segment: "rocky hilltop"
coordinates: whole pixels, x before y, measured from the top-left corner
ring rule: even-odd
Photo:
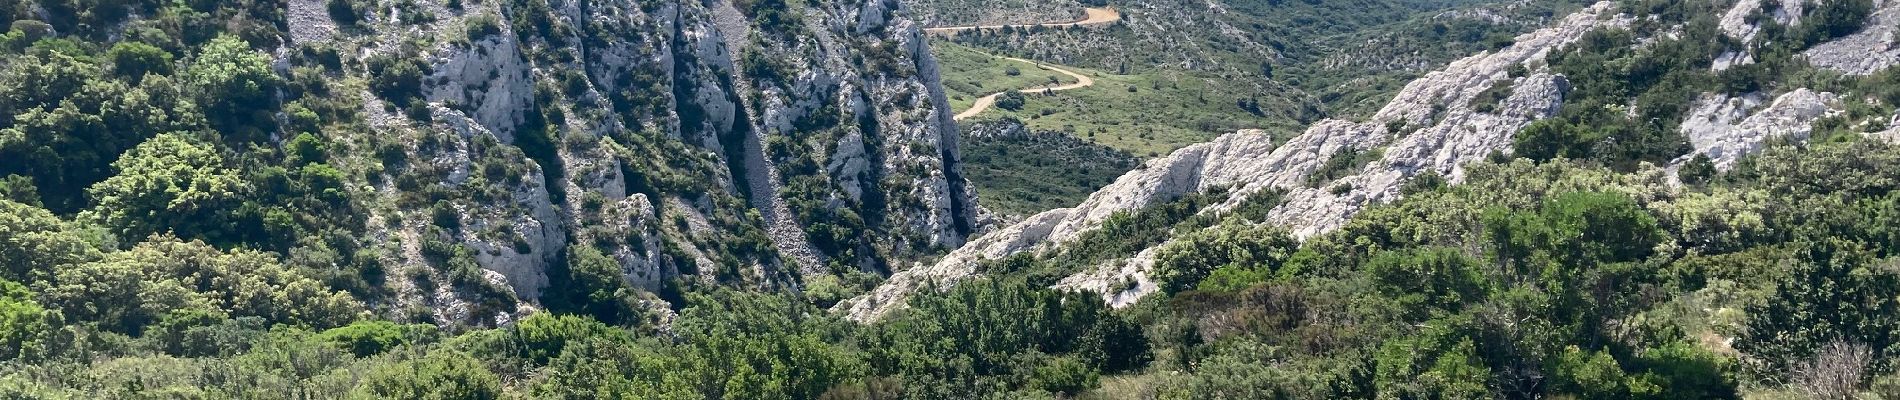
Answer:
[[[978,238],[932,265],[898,273],[874,292],[839,306],[859,320],[875,318],[899,303],[907,293],[926,284],[944,285],[969,276],[980,261],[1056,246],[1098,226],[1111,215],[1217,187],[1234,187],[1228,205],[1238,203],[1259,190],[1289,189],[1286,203],[1272,212],[1272,219],[1307,236],[1336,226],[1363,205],[1397,196],[1397,186],[1410,176],[1432,169],[1456,179],[1462,164],[1508,146],[1511,135],[1531,121],[1554,113],[1566,89],[1564,78],[1534,68],[1544,55],[1596,28],[1627,23],[1628,18],[1609,15],[1610,3],[1600,3],[1557,22],[1554,26],[1520,36],[1511,47],[1462,59],[1411,83],[1369,121],[1326,120],[1317,123],[1288,142],[1276,145],[1269,136],[1255,131],[1235,132],[1212,142],[1186,147],[1125,175],[1075,207],[1048,211]],[[1370,150],[1384,147],[1385,157],[1355,174],[1320,188],[1305,187],[1302,182],[1333,155],[1348,149]],[[1142,272],[1143,256],[1129,262],[1104,265],[1104,270],[1063,281],[1066,287],[1099,289],[1127,274],[1143,281],[1135,291],[1153,290]],[[1511,94],[1491,112],[1479,112],[1465,105],[1500,81],[1512,86]],[[1512,76],[1513,67],[1531,72]]]
[[[382,138],[346,138],[378,153],[384,167],[361,170],[376,205],[367,234],[399,245],[385,256],[397,275],[413,277],[395,286],[398,300],[445,320],[493,323],[536,305],[550,283],[564,279],[573,247],[590,247],[617,263],[622,277],[651,290],[677,278],[755,287],[797,287],[808,277],[856,270],[879,271],[893,258],[925,255],[960,246],[973,227],[975,205],[960,171],[956,132],[918,25],[898,15],[896,2],[879,0],[814,3],[700,1],[424,1],[394,10],[339,10],[319,0],[291,0],[283,64],[294,64],[306,54],[332,52],[366,60],[368,87],[359,89],[367,124]],[[466,258],[479,267],[480,280],[427,267]]]
[[[1322,120],[1283,144],[1258,131],[1242,131],[1182,149],[1127,174],[1074,207],[1044,212],[976,239],[936,263],[899,273],[873,292],[837,306],[856,320],[873,320],[901,304],[907,294],[925,286],[944,287],[975,274],[979,264],[1021,252],[1048,252],[1098,227],[1111,216],[1223,187],[1226,200],[1200,212],[1219,213],[1243,203],[1254,193],[1271,190],[1284,192],[1284,201],[1268,213],[1264,223],[1282,225],[1303,239],[1335,229],[1362,208],[1396,200],[1403,184],[1428,171],[1454,184],[1463,179],[1463,165],[1494,154],[1509,155],[1514,135],[1534,121],[1556,115],[1571,88],[1569,81],[1546,65],[1546,56],[1599,29],[1621,29],[1640,22],[1606,2],[1589,6],[1542,29],[1519,36],[1507,47],[1464,58],[1411,82],[1367,121]],[[1672,163],[1676,168],[1696,155],[1708,157],[1718,169],[1728,169],[1739,157],[1759,150],[1772,140],[1806,140],[1816,120],[1841,113],[1843,104],[1831,93],[1798,88],[1734,95],[1705,92],[1678,126],[1692,153]],[[1158,289],[1148,278],[1157,245],[1128,258],[1111,261],[1061,280],[1056,287],[1100,292],[1111,305],[1124,306]],[[1819,44],[1804,54],[1813,64],[1851,74],[1884,68],[1877,59],[1848,61],[1833,47],[1864,46],[1867,36],[1891,29],[1872,22],[1867,30]],[[1315,179],[1311,176],[1342,154],[1371,154],[1377,156],[1336,179]],[[1754,19],[1723,18],[1720,29],[1738,43],[1756,42]],[[1717,58],[1716,66],[1750,62],[1754,46],[1742,46]],[[1782,8],[1788,15],[1770,14],[1778,24],[1798,26],[1801,10]],[[1727,15],[1750,15],[1760,3],[1744,1]],[[1869,20],[1882,21],[1892,15],[1894,4],[1887,2]]]

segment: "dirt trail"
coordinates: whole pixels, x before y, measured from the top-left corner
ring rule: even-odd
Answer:
[[[1029,24],[984,25],[929,28],[924,29],[925,33],[936,34],[953,34],[959,32],[971,30],[996,30],[1011,26],[1022,28],[1035,26],[1060,28],[1065,27],[1091,26],[1107,24],[1121,20],[1122,16],[1118,11],[1111,7],[1085,8],[1085,18],[1077,21]]]
[[[1012,57],[1000,57],[1008,60],[1030,64],[1076,78],[1076,82],[1058,86],[1048,86],[1015,90],[1018,92],[1030,94],[1048,91],[1062,91],[1082,88],[1094,85],[1094,81],[1091,77],[1062,68],[1051,65],[1043,64],[1030,60]],[[962,120],[976,115],[994,105],[996,98],[1007,91],[991,94],[977,99],[970,108],[955,115],[953,119]]]

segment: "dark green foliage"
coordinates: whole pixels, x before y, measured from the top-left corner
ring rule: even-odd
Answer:
[[[269,56],[251,49],[248,43],[231,36],[220,36],[204,46],[181,75],[181,81],[190,89],[210,124],[228,137],[261,141],[274,126],[270,113],[277,109],[275,95],[283,81],[271,70]]]
[[[451,351],[438,351],[419,359],[383,365],[369,371],[361,386],[351,392],[352,396],[394,399],[462,399],[473,400],[498,399],[503,397],[502,386],[498,377],[475,359],[462,353]]]
[[[1803,24],[1788,30],[1797,32],[1802,43],[1815,44],[1834,38],[1845,36],[1860,31],[1873,11],[1873,2],[1869,0],[1841,0],[1837,1],[1816,2],[1814,9],[1808,10],[1802,18]]]
[[[1023,94],[1018,91],[1006,91],[997,95],[994,101],[994,105],[999,108],[1012,111],[1016,111],[1021,110],[1024,105],[1026,100]]]
[[[141,81],[147,74],[170,75],[172,71],[173,55],[159,48],[147,44],[136,42],[122,42],[113,46],[106,56],[111,62],[113,72],[123,79],[136,83]]]
[[[980,195],[979,200],[989,209],[1003,213],[1028,215],[1045,210],[1076,205],[1096,190],[1139,165],[1139,160],[1131,154],[1088,142],[1060,132],[1026,132],[1018,134],[965,135],[959,143],[964,160],[964,172]],[[971,131],[991,127],[972,127]]]
[[[382,320],[371,320],[358,322],[324,331],[315,335],[313,339],[331,344],[357,357],[369,357],[384,353],[405,345],[413,345],[432,340],[436,334],[436,328],[432,325],[415,324],[411,325],[404,325]]]
[[[1494,372],[1479,358],[1477,346],[1458,321],[1436,321],[1422,333],[1384,344],[1379,350],[1375,368],[1378,372],[1374,381],[1380,397],[1434,399],[1458,399],[1495,397],[1489,382]]]
[[[634,297],[637,290],[626,283],[619,263],[592,246],[572,245],[566,251],[566,266],[550,272],[550,287],[563,289],[544,293],[543,300],[551,310],[580,313],[613,325],[629,325],[638,323],[637,312],[640,306]]]
[[[1349,147],[1335,153],[1323,164],[1316,170],[1307,176],[1306,183],[1308,187],[1319,187],[1345,176],[1355,174],[1364,166],[1383,157],[1383,149],[1365,150]]]
[[[1824,239],[1796,245],[1792,268],[1786,277],[1776,282],[1774,292],[1765,302],[1748,308],[1748,328],[1735,344],[1736,348],[1754,357],[1751,369],[1770,376],[1784,376],[1799,363],[1813,357],[1821,346],[1834,341],[1865,344],[1874,351],[1873,372],[1882,373],[1892,370],[1895,355],[1900,355],[1900,321],[1892,317],[1900,312],[1900,274],[1890,262],[1875,262],[1865,244],[1835,239]]]
[[[1063,293],[1013,284],[979,281],[962,283],[941,295],[913,297],[907,310],[860,337],[873,374],[904,376],[907,396],[918,397],[970,396],[1009,390],[1024,383],[1010,376],[1031,377],[1031,382],[1059,389],[1071,389],[1077,380],[1087,381],[1092,370],[1115,372],[1138,367],[1147,358],[1146,340],[1133,326],[1107,310],[1093,293]],[[1072,355],[1077,360],[1034,362],[1018,354]]]
[[[1514,144],[1515,155],[1541,161],[1555,158],[1588,159],[1622,171],[1633,170],[1640,161],[1660,165],[1686,152],[1689,146],[1676,127],[1697,91],[1706,89],[1702,83],[1711,80],[1707,67],[1721,47],[1713,38],[1719,35],[1712,16],[1699,16],[1686,22],[1682,39],[1661,39],[1649,46],[1634,46],[1639,37],[1629,30],[1597,30],[1584,35],[1579,41],[1547,56],[1552,71],[1563,74],[1574,85],[1557,117],[1532,124],[1519,133]],[[1712,13],[1716,11],[1698,10],[1690,13]],[[1633,108],[1633,114],[1622,111]]]
[[[365,10],[361,10],[354,0],[325,0],[325,9],[331,19],[338,24],[344,26],[348,26],[353,25],[360,21]]]
[[[752,23],[764,32],[775,35],[788,36],[797,34],[796,30],[803,27],[803,6],[802,2],[782,0],[743,0],[732,5],[747,16],[752,18]]]
[[[1211,277],[1223,288],[1243,288],[1278,273],[1284,263],[1298,247],[1298,242],[1285,231],[1267,226],[1251,226],[1223,225],[1177,237],[1174,242],[1164,247],[1156,254],[1152,276],[1163,291],[1171,293],[1194,289]]]
[[[1698,153],[1687,162],[1678,170],[1679,178],[1683,183],[1693,185],[1705,183],[1712,179],[1717,172],[1716,168],[1711,159],[1704,154]]]
[[[20,284],[0,278],[0,362],[21,361],[36,362],[50,355],[64,344],[58,330],[65,324],[59,312],[42,308],[31,298],[33,294]]]
[[[92,55],[73,49],[56,49],[45,40],[46,47],[37,45],[0,68],[0,109],[7,118],[0,118],[0,173],[30,177],[48,208],[61,213],[76,212],[85,205],[84,188],[113,174],[110,164],[126,150],[159,133],[200,128],[204,117],[197,112],[187,89],[162,76],[150,75],[136,86],[126,81],[107,79]]]
[[[95,185],[87,190],[96,205],[95,209],[100,223],[122,238],[141,238],[153,234],[169,232],[185,237],[222,241],[235,240],[238,233],[224,230],[241,197],[250,190],[249,182],[243,180],[227,163],[216,147],[175,134],[163,134],[134,148],[112,163],[118,174]]]
[[[483,14],[470,17],[465,20],[466,30],[469,40],[474,41],[481,41],[501,33],[500,23],[494,15]]]
[[[406,47],[401,51],[379,54],[364,61],[371,78],[370,87],[381,97],[399,107],[405,107],[422,96],[422,78],[430,72],[429,67],[416,53],[416,49]]]
[[[688,398],[698,396],[682,373],[688,366],[681,360],[658,353],[649,347],[600,338],[591,338],[566,346],[559,356],[550,361],[548,377],[531,390],[537,398],[554,399]]]
[[[1396,302],[1408,320],[1423,321],[1437,314],[1458,312],[1464,306],[1482,301],[1487,293],[1486,283],[1480,273],[1479,262],[1461,253],[1458,249],[1438,247],[1426,247],[1381,253],[1367,263],[1366,272],[1374,282],[1373,286]]]
[[[37,187],[30,178],[18,175],[8,175],[0,178],[0,200],[6,200],[36,207],[43,207]]]

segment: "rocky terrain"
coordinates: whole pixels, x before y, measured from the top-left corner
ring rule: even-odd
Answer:
[[[1751,93],[1736,97],[1710,93],[1704,94],[1680,128],[1698,154],[1707,156],[1719,170],[1728,170],[1742,156],[1756,152],[1766,145],[1765,141],[1776,138],[1806,141],[1815,120],[1841,111],[1837,96],[1830,93],[1799,89],[1779,96],[1764,106],[1762,93]],[[1686,162],[1687,156],[1675,164]]]
[[[1571,87],[1564,76],[1552,74],[1544,63],[1545,56],[1595,30],[1629,25],[1634,17],[1616,14],[1611,3],[1599,3],[1516,39],[1508,47],[1459,60],[1411,82],[1366,121],[1324,120],[1283,144],[1259,131],[1241,131],[1175,152],[1127,174],[1075,207],[1048,211],[976,239],[934,264],[899,273],[871,294],[838,306],[857,320],[877,319],[918,287],[945,287],[974,274],[979,264],[1019,252],[1047,252],[1095,228],[1111,216],[1216,188],[1228,188],[1227,201],[1200,212],[1219,213],[1266,189],[1284,191],[1284,201],[1267,215],[1265,223],[1285,226],[1298,237],[1310,237],[1334,229],[1363,207],[1397,200],[1404,182],[1429,170],[1455,184],[1463,178],[1463,164],[1511,150],[1513,136],[1532,121],[1556,115]],[[1817,120],[1842,113],[1843,106],[1835,94],[1797,88],[1778,93],[1704,94],[1679,126],[1695,153],[1709,157],[1719,169],[1727,169],[1740,157],[1760,150],[1771,140],[1805,141]],[[1148,276],[1156,246],[1062,280],[1056,287],[1100,292],[1111,305],[1124,306],[1157,289]],[[1350,149],[1381,155],[1343,177],[1312,186],[1306,179],[1334,156]],[[1510,93],[1482,111],[1473,104],[1483,91],[1506,87]],[[1744,42],[1755,27],[1724,23],[1724,33]],[[1865,32],[1820,45],[1817,50],[1842,41],[1860,40]],[[1728,58],[1748,60],[1746,53]]]
[[[1875,9],[1865,28],[1851,35],[1817,45],[1803,52],[1803,56],[1812,64],[1852,75],[1867,75],[1900,63],[1900,37],[1895,36],[1900,30],[1900,1],[1878,0],[1874,3]]]
[[[371,129],[397,133],[387,155],[409,161],[382,171],[366,170],[377,206],[369,235],[401,243],[387,261],[419,278],[397,286],[399,301],[431,310],[437,319],[493,323],[533,307],[553,276],[563,274],[569,245],[592,245],[619,263],[623,277],[652,291],[678,277],[754,287],[797,287],[804,278],[846,270],[883,268],[891,258],[920,256],[960,245],[973,228],[976,208],[960,171],[956,132],[919,25],[897,14],[898,3],[873,0],[786,8],[784,4],[672,2],[422,2],[414,15],[369,13],[342,27],[314,0],[296,0],[290,5],[291,44],[305,48],[337,48],[367,59],[414,60],[422,75],[415,101],[360,88]],[[449,250],[439,244],[466,246],[489,285],[506,290],[504,306],[482,308],[493,296],[425,269]],[[419,202],[414,196],[423,189],[438,194]]]
[[[1509,145],[1511,135],[1531,121],[1554,114],[1567,88],[1562,77],[1536,71],[1515,78],[1507,72],[1515,66],[1525,66],[1596,28],[1627,23],[1628,19],[1604,14],[1613,7],[1603,2],[1557,22],[1554,26],[1521,36],[1510,47],[1458,61],[1409,85],[1369,121],[1321,120],[1290,141],[1277,145],[1260,132],[1242,131],[1176,151],[1118,179],[1076,207],[1048,211],[983,236],[932,265],[897,273],[873,294],[839,305],[857,319],[875,319],[911,291],[926,284],[945,285],[970,275],[979,262],[1019,252],[1053,247],[1092,229],[1111,215],[1215,187],[1233,187],[1230,205],[1259,190],[1277,189],[1290,190],[1285,205],[1275,209],[1270,219],[1306,236],[1335,227],[1360,207],[1397,196],[1397,186],[1412,175],[1431,169],[1457,180],[1463,162],[1479,158]],[[1367,150],[1384,147],[1385,158],[1363,168],[1361,172],[1317,189],[1300,183],[1331,156],[1349,148]],[[1066,287],[1100,289],[1127,276],[1143,280],[1141,263],[1152,261],[1138,254],[1132,261],[1102,266],[1106,270],[1063,281]],[[1512,93],[1494,112],[1486,113],[1459,106],[1436,108],[1431,104],[1464,105],[1502,79],[1512,82]],[[1111,300],[1122,303],[1139,296],[1107,291]],[[1135,291],[1151,291],[1154,285],[1144,282]]]

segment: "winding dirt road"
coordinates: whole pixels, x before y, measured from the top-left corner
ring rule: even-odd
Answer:
[[[1030,64],[1073,77],[1077,82],[1058,86],[1047,86],[1014,90],[1021,93],[1030,94],[1048,91],[1062,91],[1082,88],[1094,85],[1094,81],[1091,77],[1062,68],[1036,62],[1030,60],[1012,57],[1000,57],[1008,60]],[[974,116],[992,107],[997,97],[1009,91],[1005,91],[990,94],[977,99],[970,108],[955,115],[953,120],[962,120]]]
[[[1085,18],[1079,20],[1063,22],[1028,24],[984,25],[929,28],[924,29],[925,33],[936,34],[953,34],[959,32],[973,30],[997,30],[1011,26],[1022,28],[1037,26],[1058,28],[1065,27],[1073,27],[1101,25],[1119,21],[1123,18],[1118,11],[1111,7],[1085,8]]]
[[[997,30],[1012,26],[1019,27],[1081,27],[1102,25],[1121,21],[1122,15],[1112,7],[1099,8],[1085,8],[1085,18],[1076,21],[1032,24],[962,26],[931,28],[924,29],[925,33],[951,35],[964,31],[977,30]],[[1063,91],[1092,86],[1094,82],[1093,78],[1062,68],[1043,64],[1032,60],[1010,57],[1000,57],[1008,60],[1030,64],[1070,76],[1076,79],[1075,83],[1065,85],[1040,87],[1016,90],[1017,92],[1028,93]],[[962,120],[976,115],[993,106],[997,97],[1008,91],[994,93],[977,99],[970,108],[955,115],[953,120]]]

